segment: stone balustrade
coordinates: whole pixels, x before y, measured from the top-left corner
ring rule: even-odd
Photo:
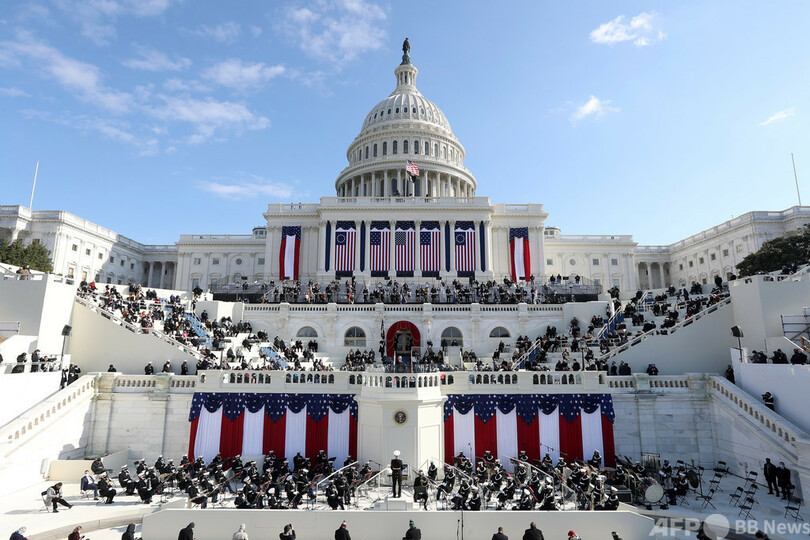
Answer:
[[[758,425],[765,431],[782,441],[789,443],[794,443],[799,439],[807,439],[808,435],[802,430],[767,408],[752,396],[723,378],[716,376],[711,379],[709,386],[709,394],[715,399],[723,402],[745,418]]]
[[[20,446],[45,429],[58,423],[60,417],[79,403],[90,400],[95,394],[96,375],[84,375],[73,383],[22,414],[0,430],[0,442],[5,443],[5,446],[0,447],[0,455],[6,457]]]
[[[562,305],[552,304],[528,304],[524,303],[514,304],[433,304],[429,303],[419,304],[339,304],[335,303],[321,304],[291,304],[283,302],[279,304],[244,304],[244,313],[260,313],[327,312],[334,313],[341,312],[396,313],[431,313],[458,312],[474,314],[499,312],[504,313],[519,313],[541,312],[561,314],[563,310]]]

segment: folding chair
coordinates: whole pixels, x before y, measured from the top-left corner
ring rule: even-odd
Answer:
[[[47,501],[47,490],[41,492],[42,501],[43,503],[43,507],[38,511],[40,512],[44,511],[46,512],[50,512],[49,505]]]
[[[802,506],[803,500],[799,498],[795,498],[791,497],[786,506],[785,518],[789,517],[793,517],[796,521],[800,520],[804,521],[799,512]]]
[[[702,508],[707,508],[707,506],[712,506],[712,508],[716,510],[716,508],[711,502],[716,490],[712,487],[707,494],[703,495],[698,494],[696,498],[699,500],[703,500],[703,504]]]
[[[754,471],[749,471],[746,477],[745,478],[745,483],[748,484],[756,484],[757,479],[758,477],[758,473]],[[747,487],[744,484],[744,488]]]
[[[746,519],[754,519],[751,513],[753,506],[757,502],[751,497],[746,497],[744,502],[740,506],[740,511],[738,516],[742,516]]]
[[[733,506],[737,506],[739,504],[741,496],[743,495],[744,491],[742,487],[737,487],[735,491],[731,494],[731,498],[730,502]]]
[[[720,460],[719,462],[718,460],[716,467],[714,468],[714,472],[720,474],[724,477],[728,475],[730,471],[725,461]]]
[[[759,503],[757,502],[754,497],[758,489],[758,485],[756,484],[751,484],[748,489],[744,490],[744,492],[746,496],[746,498],[750,498],[754,500],[755,503]]]
[[[709,483],[709,488],[718,491],[723,491],[719,486],[721,479],[722,481],[723,475],[720,473],[716,472],[713,478],[712,479]]]

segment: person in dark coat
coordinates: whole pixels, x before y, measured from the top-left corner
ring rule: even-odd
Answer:
[[[12,533],[9,540],[27,540],[27,537],[25,535],[26,529],[27,531],[26,527],[20,527],[19,529]]]
[[[279,540],[296,540],[296,534],[292,524],[286,524],[283,532],[279,534]]]
[[[781,491],[783,499],[788,499],[793,486],[791,480],[791,471],[785,467],[784,462],[780,462],[779,466],[776,471],[777,476],[778,486]]]
[[[407,540],[421,540],[422,537],[420,529],[416,527],[413,520],[409,520],[409,527],[404,537]]]
[[[499,527],[497,532],[492,536],[492,540],[508,540],[508,536],[503,533],[503,527]]]
[[[343,521],[340,526],[335,532],[334,536],[335,540],[351,540],[351,536],[347,528],[347,522]]]
[[[523,537],[523,540],[544,540],[544,537],[542,531],[538,529],[535,522],[530,522],[530,528],[525,530]]]
[[[135,532],[136,526],[134,523],[130,523],[127,527],[126,531],[122,534],[121,540],[135,540]]]
[[[777,481],[777,467],[771,462],[770,458],[766,458],[766,462],[763,467],[764,477],[767,483],[769,491],[769,494],[774,494],[774,490],[776,491],[775,495],[778,496],[780,495],[779,488]]]
[[[195,526],[195,522],[191,522],[188,526],[180,530],[178,537],[178,540],[194,540],[193,530]]]

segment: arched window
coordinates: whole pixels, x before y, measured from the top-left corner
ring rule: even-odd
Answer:
[[[443,146],[442,149],[442,153],[441,157],[444,158],[446,158],[446,147]]]
[[[490,338],[509,338],[511,333],[504,327],[500,326],[492,329],[489,335]]]
[[[387,142],[383,142],[382,149],[382,154],[383,156],[387,155]]]
[[[361,328],[357,327],[350,327],[346,332],[344,336],[344,346],[351,347],[366,347],[366,337],[365,333]]]
[[[376,142],[373,146],[373,157],[377,157],[378,153],[378,148]]]
[[[403,153],[405,154],[409,153],[409,147],[408,140],[404,140],[403,143]]]
[[[429,155],[430,153],[430,146],[429,142],[425,142],[424,145],[424,153],[425,155]]]
[[[463,347],[463,336],[461,332],[458,328],[454,327],[449,327],[444,329],[441,335],[442,345],[445,346],[456,346]]]
[[[365,159],[368,159],[369,157],[369,148],[367,145],[365,148]]]
[[[295,337],[306,338],[317,338],[318,334],[315,329],[309,326],[302,327],[297,333]]]
[[[396,155],[398,152],[398,141],[393,141],[392,146],[392,154]]]
[[[438,157],[438,144],[436,143],[434,143],[433,150],[433,155],[434,157]]]
[[[406,106],[403,111],[404,113],[408,113],[408,107]]]
[[[419,155],[420,147],[418,140],[415,140],[414,143],[414,153]]]

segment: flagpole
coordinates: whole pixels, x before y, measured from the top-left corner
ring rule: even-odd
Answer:
[[[34,209],[32,207],[37,178],[38,172],[39,160],[37,160],[35,171],[35,175],[34,177],[32,189],[31,196],[29,204],[29,208],[30,210]],[[795,164],[794,166],[794,171],[795,169]]]

